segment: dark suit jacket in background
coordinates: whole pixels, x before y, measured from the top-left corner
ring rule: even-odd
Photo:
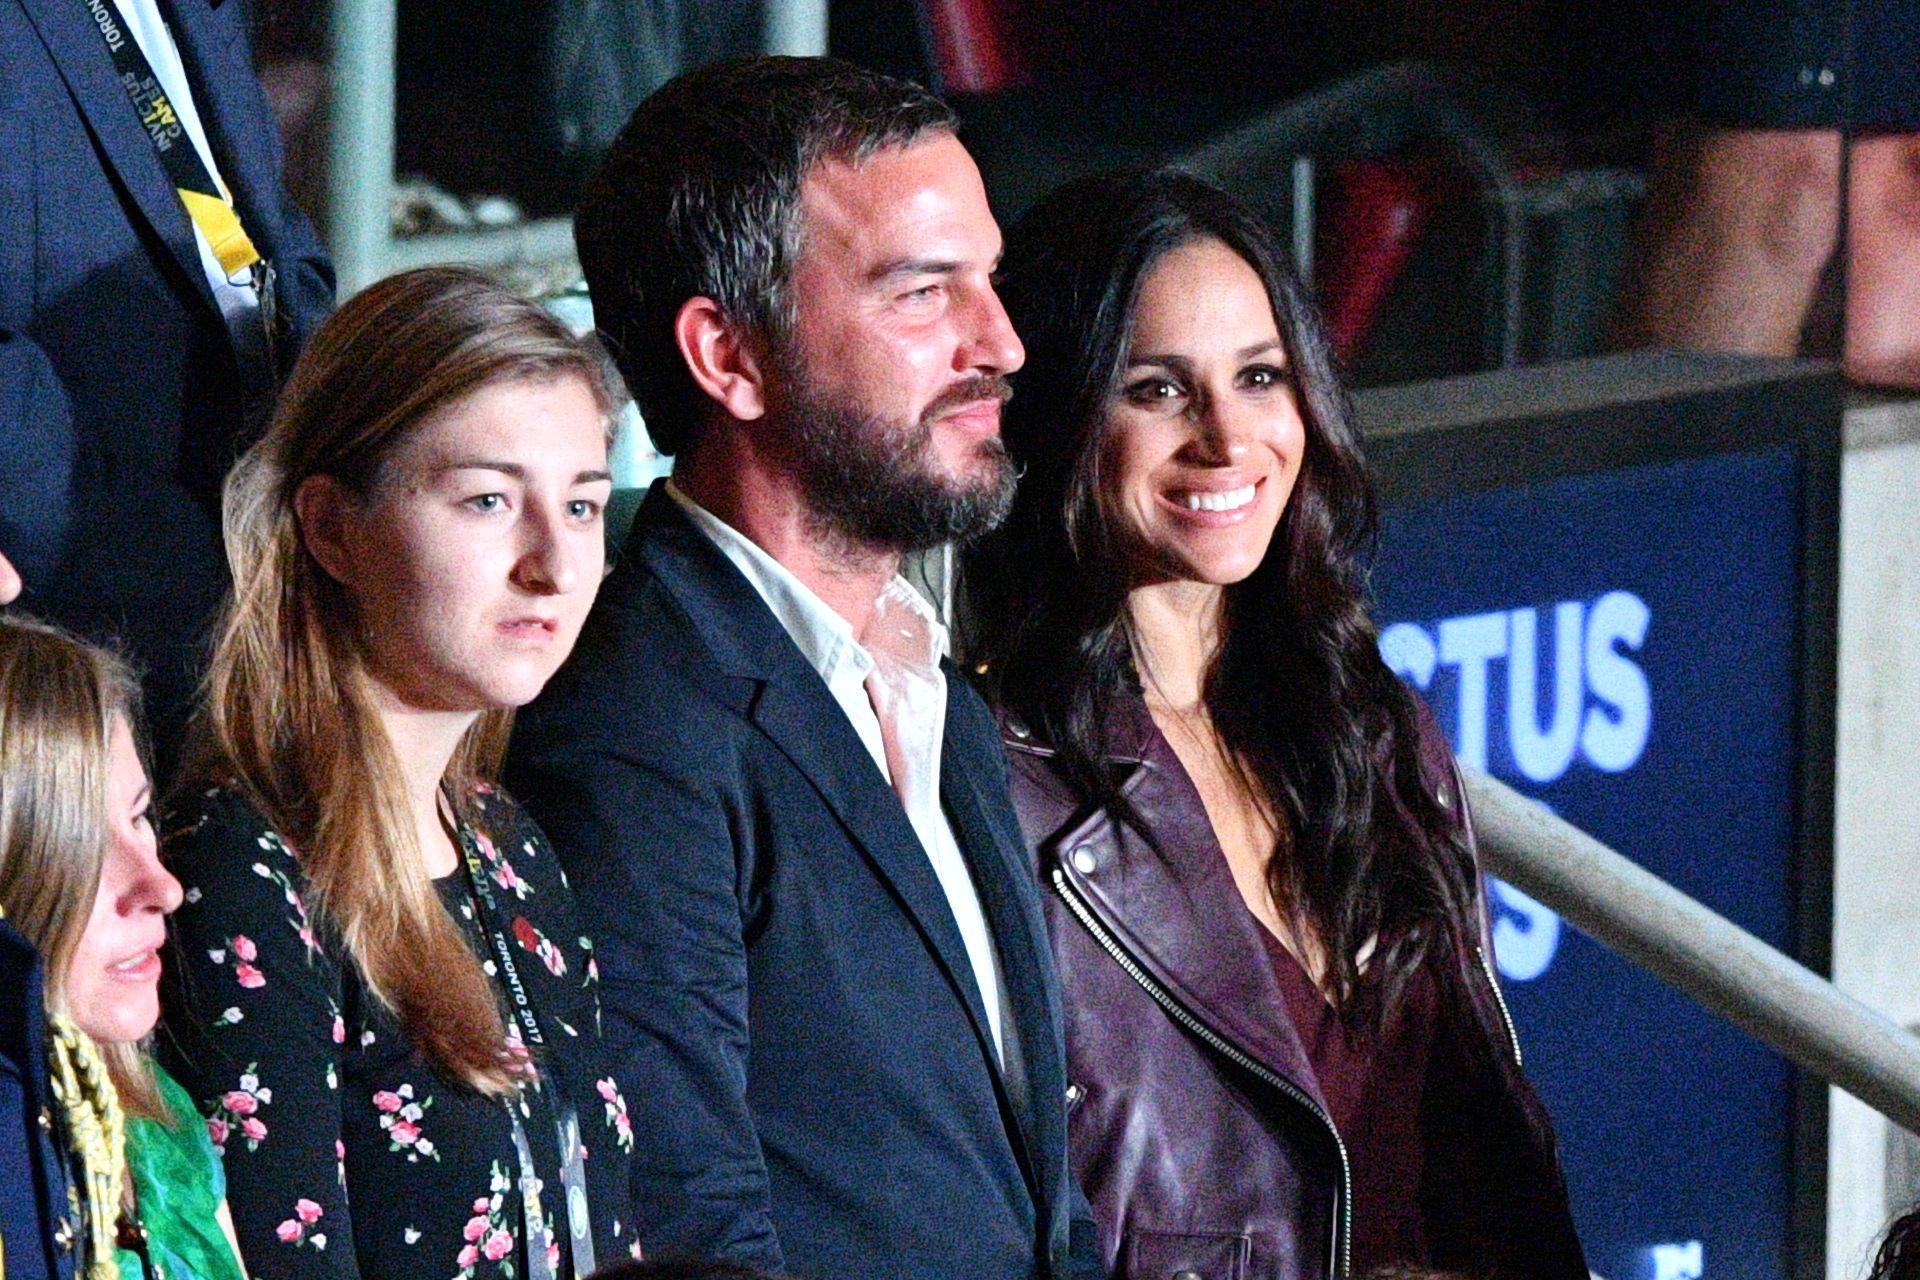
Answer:
[[[634,1105],[636,1215],[649,1253],[698,1252],[810,1277],[870,1276],[986,1280],[1099,1273],[1090,1226],[1066,1168],[1062,1019],[1040,911],[993,724],[978,697],[951,667],[940,789],[989,921],[1026,1064],[1024,1103],[1005,1087],[953,913],[904,811],[837,702],[751,586],[658,486],[648,495],[571,661],[518,722],[507,781],[548,832],[571,875],[585,927],[597,937],[609,1042]]]
[[[61,1247],[54,1230],[67,1214],[67,1170],[55,1144],[48,1066],[42,966],[36,949],[10,924],[0,919],[0,1242],[4,1242],[4,1267],[7,1280],[73,1280],[74,1256],[71,1246]]]
[[[160,737],[178,722],[202,663],[204,628],[226,582],[218,519],[219,484],[230,461],[266,407],[270,386],[262,371],[243,371],[205,277],[188,217],[121,86],[103,41],[81,0],[0,0],[0,321],[0,552],[14,558],[28,585],[21,607],[95,636],[121,635],[143,665]],[[162,0],[209,140],[250,237],[279,270],[281,306],[297,348],[332,303],[332,269],[312,229],[284,192],[276,125],[254,74],[238,0]]]

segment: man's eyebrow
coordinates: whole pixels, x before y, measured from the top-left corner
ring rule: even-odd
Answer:
[[[876,283],[905,276],[926,275],[951,275],[961,269],[961,264],[955,260],[918,257],[903,257],[882,262],[869,272],[869,280]]]
[[[606,469],[583,470],[575,475],[573,483],[576,485],[613,480],[610,471]]]

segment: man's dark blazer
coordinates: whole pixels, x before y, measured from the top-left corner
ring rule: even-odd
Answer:
[[[3,1247],[6,1280],[73,1280],[74,1258],[70,1243],[64,1247],[55,1231],[66,1215],[67,1170],[55,1147],[44,1016],[43,973],[38,953],[16,928],[0,919],[0,1243]],[[63,1238],[72,1241],[70,1228]]]
[[[111,58],[83,0],[0,0],[0,316],[0,552],[14,559],[28,586],[20,606],[94,635],[121,634],[149,671],[148,687],[162,723],[176,718],[198,673],[203,627],[226,582],[218,522],[219,482],[250,425],[266,407],[272,381],[239,361],[203,271],[188,217],[117,78]],[[281,310],[290,323],[289,349],[299,345],[332,304],[332,271],[320,243],[283,188],[277,128],[253,71],[239,0],[162,0],[203,124],[246,229],[279,270]]]
[[[951,666],[940,788],[998,948],[1006,1005],[1024,1053],[1026,1089],[1010,1092],[995,1062],[984,1012],[951,910],[903,808],[827,687],[744,577],[657,484],[644,502],[571,660],[517,724],[507,782],[551,836],[597,944],[608,1035],[635,1118],[635,1216],[649,1252],[697,1252],[809,1277],[872,1276],[983,1280],[1098,1273],[1090,1223],[1066,1166],[1062,1020],[1044,927],[993,724],[981,701]]]

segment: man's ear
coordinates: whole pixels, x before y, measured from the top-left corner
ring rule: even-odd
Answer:
[[[675,316],[673,330],[676,343],[696,385],[731,416],[744,422],[758,419],[766,413],[766,398],[761,362],[755,347],[712,299],[698,295],[686,301]]]
[[[304,479],[295,491],[293,505],[302,542],[327,574],[344,585],[349,581],[348,567],[353,559],[348,543],[347,525],[353,500],[343,485],[333,475],[315,474]]]

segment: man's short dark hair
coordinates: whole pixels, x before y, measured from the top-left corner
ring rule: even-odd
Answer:
[[[692,296],[711,297],[730,322],[778,347],[790,333],[794,312],[788,284],[801,243],[800,194],[804,177],[823,159],[857,163],[881,149],[911,144],[930,132],[955,130],[958,120],[948,106],[917,85],[829,58],[751,57],[714,63],[676,78],[639,105],[587,186],[575,218],[575,238],[600,330],[644,416],[653,443],[664,453],[679,453],[696,441],[705,397],[693,382],[675,345],[671,326],[680,307]]]

